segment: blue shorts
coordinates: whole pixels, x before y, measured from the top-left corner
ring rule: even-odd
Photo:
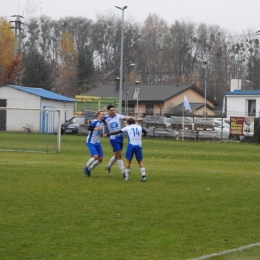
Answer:
[[[135,154],[136,159],[138,162],[142,160],[143,158],[142,151],[142,147],[136,146],[128,145],[126,151],[125,158],[129,160],[130,162]]]
[[[123,149],[123,141],[113,140],[115,139],[110,139],[110,143],[113,149],[113,153],[114,152],[122,151]]]
[[[92,157],[95,155],[98,155],[99,157],[103,157],[103,153],[102,148],[100,144],[100,143],[93,144],[89,143],[87,143],[87,146],[89,150]]]

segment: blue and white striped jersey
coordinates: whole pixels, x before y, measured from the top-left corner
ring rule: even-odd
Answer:
[[[101,128],[100,130],[92,130],[92,131],[90,130],[86,140],[86,143],[97,144],[95,143],[100,143],[100,136],[102,132],[103,126],[104,128],[104,123],[102,122],[100,122],[96,119],[94,119],[90,125],[90,128],[102,127]]]
[[[124,116],[119,114],[117,114],[113,117],[108,116],[110,115],[106,115],[104,118],[104,122],[105,122],[108,133],[109,133],[121,130],[120,120],[123,120],[124,118]],[[108,137],[111,139],[112,139],[116,140],[121,141],[123,140],[123,136],[122,133],[120,133],[116,135],[112,135]]]
[[[131,124],[121,129],[121,131],[126,132],[128,137],[128,144],[135,146],[142,147],[142,132],[144,131],[146,132],[140,125],[136,124]]]

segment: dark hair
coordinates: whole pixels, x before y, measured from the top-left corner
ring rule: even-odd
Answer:
[[[135,124],[135,120],[132,118],[130,118],[127,120],[127,124],[132,125],[130,124]]]
[[[110,104],[110,105],[107,106],[107,110],[110,110],[111,108],[115,108],[115,106]]]

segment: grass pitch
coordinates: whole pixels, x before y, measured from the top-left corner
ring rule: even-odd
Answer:
[[[76,259],[119,260],[194,259],[260,242],[260,149],[256,144],[176,141],[164,139],[143,139],[144,162],[146,167],[147,183],[138,182],[141,176],[136,161],[132,162],[130,181],[124,182],[116,165],[112,169],[112,177],[107,176],[104,167],[112,155],[108,139],[103,138],[104,162],[93,171],[90,179],[83,174],[83,166],[90,156],[85,144],[85,136],[62,136],[61,154],[49,154],[0,152],[0,232],[0,259],[10,260],[17,259]],[[260,247],[255,247],[210,258],[216,260],[246,260],[259,259]]]

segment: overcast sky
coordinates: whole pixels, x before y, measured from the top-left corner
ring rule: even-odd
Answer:
[[[169,24],[173,24],[175,20],[183,20],[188,19],[194,22],[198,23],[202,22],[208,24],[214,24],[228,30],[232,33],[241,33],[249,29],[256,31],[260,30],[260,0],[70,0],[72,1],[64,0],[1,0],[0,7],[0,16],[9,18],[12,15],[25,15],[24,11],[28,3],[32,3],[35,8],[35,16],[46,15],[56,19],[62,18],[68,16],[82,16],[96,21],[96,14],[105,14],[108,12],[113,12],[121,16],[123,12],[113,6],[128,6],[125,12],[125,19],[132,18],[138,21],[143,22],[150,13],[156,13]]]

